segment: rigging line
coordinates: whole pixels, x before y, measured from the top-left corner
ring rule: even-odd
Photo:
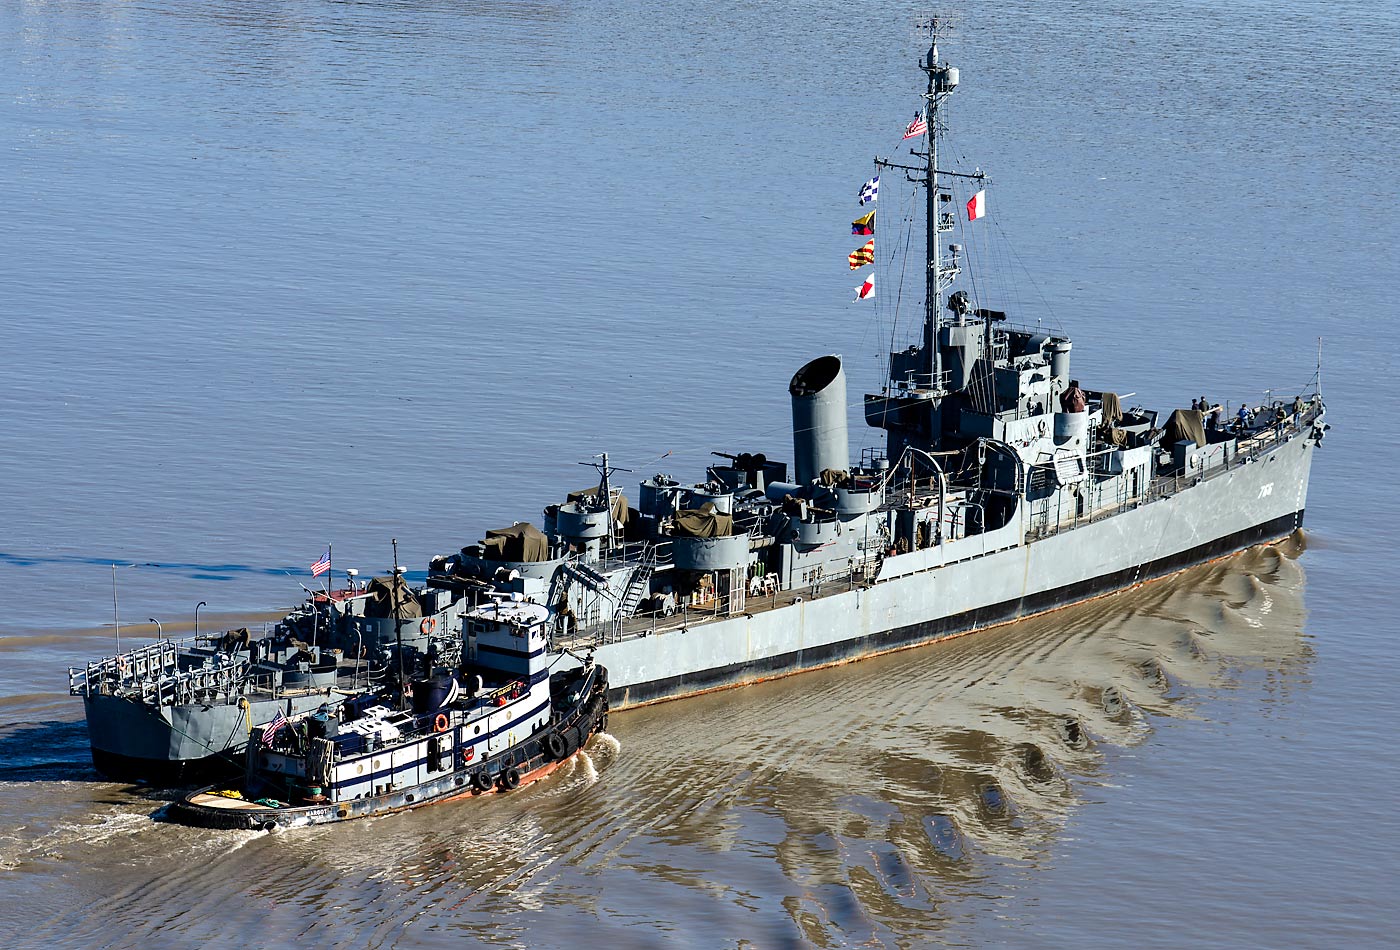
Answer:
[[[1065,326],[1059,315],[1049,302],[1030,270],[1024,262],[1015,246],[997,220],[993,217],[991,222],[1031,284],[1054,324],[1061,333],[1065,332]]]
[[[898,316],[902,300],[902,294],[909,256],[909,247],[911,243],[914,223],[914,217],[917,211],[916,205],[917,187],[912,190],[910,213],[906,215],[906,229],[903,256],[897,290],[894,314],[891,323],[890,346],[890,354],[894,352]]]
[[[990,302],[983,300],[980,272],[980,263],[985,247],[983,229],[974,229],[969,226],[965,229],[971,240],[965,239],[963,260],[974,306],[981,307]],[[986,351],[973,369],[978,373],[973,382],[974,403],[985,412],[991,412],[995,407],[991,377],[994,373],[993,352]],[[963,189],[951,189],[961,200]],[[961,226],[958,233],[963,233]]]

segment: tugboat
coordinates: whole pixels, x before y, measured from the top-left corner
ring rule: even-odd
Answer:
[[[167,809],[166,818],[178,823],[209,828],[266,830],[342,821],[389,813],[461,797],[511,791],[541,779],[577,753],[595,732],[607,728],[607,671],[587,657],[579,657],[580,665],[552,677],[546,650],[553,618],[548,607],[519,600],[501,599],[465,614],[463,627],[468,661],[454,670],[438,669],[432,676],[389,690],[369,691],[349,698],[338,708],[276,719],[255,731],[247,749],[245,778],[238,786],[214,785],[190,794]]]

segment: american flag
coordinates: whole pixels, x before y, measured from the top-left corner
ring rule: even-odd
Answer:
[[[906,127],[903,138],[907,139],[919,136],[925,135],[928,129],[926,121],[922,114],[916,114],[915,118]]]
[[[262,739],[263,744],[267,746],[271,745],[275,736],[279,730],[289,722],[284,713],[279,709],[275,717],[264,728]]]
[[[313,577],[316,577],[328,572],[331,568],[331,553],[329,547],[327,552],[310,566]]]

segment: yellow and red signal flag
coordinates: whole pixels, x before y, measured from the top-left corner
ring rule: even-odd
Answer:
[[[857,269],[864,265],[873,264],[874,260],[874,240],[872,237],[866,244],[852,252],[848,257],[849,265],[852,270]]]
[[[876,211],[871,212],[859,218],[852,222],[852,229],[851,233],[854,235],[871,235],[875,233],[875,227]]]

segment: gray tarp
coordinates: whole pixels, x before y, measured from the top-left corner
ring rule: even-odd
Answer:
[[[613,520],[619,526],[625,526],[628,520],[628,503],[624,493],[618,492],[613,495]],[[581,490],[572,492],[567,495],[566,503],[580,502],[591,497],[596,501],[601,497],[601,489],[599,485]]]
[[[549,560],[548,539],[530,523],[520,523],[507,528],[487,531],[485,539],[482,543],[483,557],[489,560],[520,562],[540,562]]]
[[[395,602],[398,608],[398,620],[418,618],[422,616],[421,607],[403,577],[399,576],[395,580],[388,577],[373,577],[367,585],[367,590],[370,595],[365,604],[365,616],[371,618],[393,618]]]
[[[733,531],[733,520],[731,515],[717,511],[712,503],[707,502],[699,509],[679,509],[674,516],[675,527],[674,534],[679,537],[717,537],[730,536]]]
[[[1205,446],[1207,442],[1203,421],[1203,414],[1197,410],[1178,409],[1173,411],[1166,424],[1163,439],[1164,446],[1171,446],[1182,440],[1191,440],[1198,446]]]

